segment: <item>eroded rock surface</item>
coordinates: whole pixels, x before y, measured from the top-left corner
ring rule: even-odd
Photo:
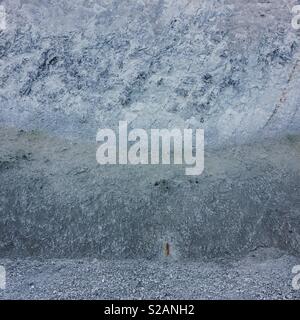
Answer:
[[[244,0],[170,1],[82,1],[2,0],[7,14],[7,29],[0,31],[0,180],[0,255],[4,257],[73,257],[94,256],[104,258],[162,258],[164,245],[169,244],[171,258],[188,259],[243,255],[259,247],[276,247],[295,254],[300,253],[299,190],[299,132],[300,64],[299,33],[291,27],[291,1],[248,1]],[[95,158],[96,147],[93,143],[98,127],[115,128],[120,120],[127,120],[134,128],[205,128],[206,159],[204,175],[189,179],[178,167],[98,167]]]
[[[183,166],[148,165],[144,166],[98,165],[95,160],[95,145],[50,138],[36,131],[30,132],[11,130],[0,130],[0,177],[1,181],[0,196],[0,255],[7,257],[29,256],[62,258],[91,256],[105,258],[141,258],[164,259],[164,244],[170,244],[170,259],[193,259],[232,256],[240,256],[259,247],[277,247],[293,254],[300,254],[299,195],[300,171],[299,164],[300,142],[298,136],[289,136],[279,141],[269,141],[262,144],[252,144],[206,152],[204,173],[198,177],[185,176]]]
[[[292,28],[291,21],[293,16],[290,9],[295,2],[291,0],[253,1],[244,0],[204,1],[171,0],[139,1],[72,1],[9,0],[3,2],[7,12],[7,29],[0,33],[0,102],[1,106],[0,123],[24,128],[45,130],[54,134],[94,140],[97,128],[116,126],[119,120],[127,119],[135,127],[149,128],[158,127],[204,127],[206,131],[206,140],[209,145],[233,144],[285,132],[294,133],[299,131],[299,89],[300,85],[299,44],[299,33]]]

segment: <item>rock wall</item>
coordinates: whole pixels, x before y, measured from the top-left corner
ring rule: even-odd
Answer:
[[[0,124],[24,128],[45,130],[52,134],[67,136],[74,139],[82,138],[94,141],[98,127],[115,127],[119,120],[127,119],[135,127],[203,127],[206,131],[206,141],[209,146],[239,143],[285,133],[299,132],[299,88],[300,84],[299,47],[299,33],[291,27],[292,14],[290,8],[295,1],[271,0],[191,1],[183,0],[108,1],[68,0],[61,1],[21,0],[2,1],[7,13],[7,29],[0,33]]]
[[[68,258],[93,257],[109,259],[132,258],[165,259],[167,244],[169,259],[196,259],[240,256],[261,247],[276,247],[294,254],[300,254],[299,186],[300,182],[300,138],[295,136],[264,144],[246,145],[205,153],[205,171],[201,176],[191,177],[185,175],[183,166],[147,165],[100,166],[95,162],[95,145],[75,143],[48,137],[36,131],[30,132],[11,130],[0,130],[0,257]]]
[[[122,1],[62,0],[5,0],[0,2],[5,7],[7,27],[0,35],[0,257],[19,257],[60,258],[94,256],[104,258],[162,258],[168,252],[172,258],[192,259],[242,255],[260,247],[276,247],[295,254],[300,254],[299,186],[300,72],[299,32],[291,27],[291,1],[201,0],[126,0]],[[98,127],[115,128],[120,120],[127,120],[133,128],[205,128],[205,172],[199,177],[187,177],[179,167],[149,166],[98,166],[95,159],[96,147],[94,143]]]

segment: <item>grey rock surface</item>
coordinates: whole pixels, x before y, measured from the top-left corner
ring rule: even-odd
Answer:
[[[62,1],[20,0],[2,1],[7,13],[7,29],[0,33],[0,124],[24,128],[45,130],[52,134],[94,140],[97,128],[116,126],[119,120],[128,119],[133,127],[149,128],[158,127],[203,127],[206,131],[206,141],[209,146],[239,143],[276,135],[299,132],[300,64],[299,33],[291,27],[291,6],[298,2],[291,0],[241,0],[204,1],[184,0],[105,1],[67,0]]]
[[[295,254],[300,254],[299,186],[300,182],[300,136],[289,136],[283,139],[205,152],[205,173],[196,177],[185,176],[183,166],[148,165],[144,166],[120,165],[98,165],[95,159],[95,144],[82,143],[49,137],[36,131],[30,132],[0,129],[0,176],[1,180],[0,197],[0,256],[5,257],[34,257],[71,258],[91,256],[101,258],[142,258],[159,259],[164,257],[164,244],[169,243],[171,256],[175,259],[193,259],[244,255],[255,248],[274,246]]]
[[[8,289],[0,294],[0,298],[238,298],[300,298],[291,288],[291,268],[299,263],[300,249],[300,61],[299,32],[291,27],[293,0],[123,0],[56,0],[0,0],[6,11],[6,30],[0,30],[0,262],[8,268]],[[98,166],[95,157],[96,149],[95,136],[98,128],[116,128],[119,120],[127,120],[132,128],[205,128],[205,171],[200,177],[186,177],[182,166]]]

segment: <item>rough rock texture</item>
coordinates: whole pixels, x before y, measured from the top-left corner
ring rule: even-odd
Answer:
[[[296,1],[288,0],[231,0],[215,1],[182,0],[106,1],[78,0],[51,1],[45,0],[3,0],[7,13],[7,30],[0,32],[0,102],[1,106],[0,123],[20,127],[46,130],[51,133],[94,140],[97,127],[113,127],[122,119],[129,119],[134,127],[204,127],[206,131],[206,141],[208,145],[232,144],[285,132],[293,133],[299,129],[300,112],[299,107],[300,90],[299,33],[291,27],[292,14],[289,7]]]
[[[126,262],[122,260],[97,262],[94,269],[89,260],[44,261],[24,260],[1,260],[0,264],[6,264],[11,281],[1,298],[81,297],[164,297],[169,293],[171,297],[242,297],[299,298],[290,285],[290,271],[300,254],[300,110],[300,60],[299,33],[291,25],[293,0],[98,0],[0,0],[6,11],[6,29],[0,32],[0,258],[11,259],[80,258],[119,259],[135,259]],[[98,166],[95,157],[96,150],[95,137],[98,128],[115,128],[120,120],[127,120],[132,128],[205,128],[205,171],[200,177],[186,177],[181,166]],[[233,266],[227,264],[262,247],[283,251],[279,257],[265,258],[263,266],[255,260],[242,260]],[[168,278],[166,285],[172,284],[170,291],[153,285],[147,280],[160,281],[166,274],[164,262],[166,258],[171,272],[181,284]],[[145,293],[134,280],[123,282],[135,266],[141,271],[140,282],[145,282]],[[103,271],[112,282],[103,286],[84,272],[90,268],[101,277]],[[226,257],[226,267],[205,261]],[[75,273],[84,279],[78,285],[70,281]],[[61,278],[65,289],[58,294]],[[120,292],[120,284],[124,282],[124,291]],[[33,276],[37,283],[28,282]]]
[[[0,196],[0,255],[7,257],[33,256],[61,258],[90,256],[106,258],[159,258],[164,256],[163,244],[169,243],[171,258],[182,259],[241,255],[261,246],[275,246],[299,255],[300,249],[299,193],[300,175],[300,140],[298,136],[292,136],[279,140],[228,148],[221,150],[206,152],[205,171],[200,177],[185,176],[183,166],[131,166],[99,166],[95,160],[95,145],[50,138],[36,131],[30,132],[11,130],[0,130],[0,177],[1,181]]]

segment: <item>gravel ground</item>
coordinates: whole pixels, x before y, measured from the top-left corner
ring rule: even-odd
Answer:
[[[260,249],[237,261],[229,261],[223,260],[206,262],[160,261],[135,260],[115,261],[83,260],[47,260],[43,261],[21,260],[0,260],[0,264],[5,266],[7,271],[7,289],[0,291],[0,299],[296,299],[300,298],[300,291],[293,290],[291,283],[293,277],[292,270],[293,266],[300,263],[300,258],[294,257],[274,249]]]

